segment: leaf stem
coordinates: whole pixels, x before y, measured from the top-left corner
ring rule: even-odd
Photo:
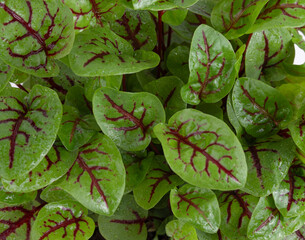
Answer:
[[[162,17],[165,12],[165,11],[161,10],[163,11],[158,11],[158,26],[157,30],[158,34],[158,53],[160,57],[160,63],[158,67],[158,78],[160,77],[162,69],[161,68],[161,62],[163,61],[164,55],[163,57],[164,43],[164,28],[162,20]]]

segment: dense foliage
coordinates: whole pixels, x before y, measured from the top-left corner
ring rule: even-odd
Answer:
[[[145,240],[172,239],[176,240],[255,239],[305,239],[305,65],[293,65],[295,44],[305,51],[305,43],[302,36],[305,31],[305,0],[27,0],[0,0],[0,239],[13,240],[103,239],[110,240]]]

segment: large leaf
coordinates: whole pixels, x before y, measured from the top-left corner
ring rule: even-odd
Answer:
[[[50,149],[55,140],[62,116],[62,105],[56,93],[52,90],[48,88],[36,85],[27,96],[25,92],[18,89],[8,88],[0,94],[0,123],[1,127],[0,132],[0,175],[9,180],[25,174],[37,166]]]
[[[268,1],[269,0],[223,0],[217,4],[213,9],[211,17],[211,21],[214,27],[219,31],[226,34],[224,35],[229,39],[233,39],[241,36],[248,31],[251,26],[253,25],[261,10]]]
[[[13,180],[2,179],[3,186],[9,191],[16,192],[29,192],[40,189],[50,184],[58,179],[64,175],[69,170],[76,158],[78,152],[70,152],[66,151],[64,147],[54,144],[52,148],[39,164],[32,170],[27,174],[21,176],[17,175]]]
[[[300,162],[295,162],[290,168],[285,178],[281,183],[279,187],[273,194],[274,200],[275,200],[275,204],[283,216],[288,217],[295,217],[305,213],[305,196],[304,192],[305,188],[305,165]]]
[[[37,202],[29,203],[17,206],[12,205],[0,204],[0,239],[7,240],[30,240],[30,236],[32,229],[32,225],[37,215],[40,210],[45,204],[40,204]]]
[[[304,0],[270,0],[263,10],[261,12],[255,24],[249,32],[252,32],[267,29],[281,27],[302,27],[305,23],[305,4]]]
[[[260,199],[244,192],[240,191],[231,191],[229,192],[224,192],[220,193],[219,198],[219,203],[221,214],[221,222],[220,229],[222,234],[229,239],[247,239],[247,228],[253,212],[259,200]]]
[[[236,81],[236,83],[234,87],[232,96],[233,108],[240,123],[245,129],[248,134],[255,137],[266,137],[276,133],[290,121],[292,117],[292,109],[288,101],[280,92],[268,85],[260,81],[248,78],[241,78]]]
[[[126,9],[124,15],[119,19],[115,21],[110,22],[110,26],[111,30],[126,40],[133,46],[134,50],[142,49],[145,50],[153,50],[157,42],[157,40],[155,28],[153,28],[154,22],[151,16],[148,11],[134,11]]]
[[[27,193],[18,193],[6,191],[8,190],[4,188],[1,182],[0,183],[0,203],[3,203],[13,205],[18,205],[29,202],[33,201],[36,198],[37,192],[35,191]]]
[[[189,61],[190,75],[188,84],[183,87],[181,91],[182,96],[185,102],[195,105],[199,104],[201,100],[212,103],[218,101],[228,94],[234,84],[235,74],[235,70],[234,65],[236,60],[234,51],[230,43],[223,35],[206,25],[200,25],[194,33],[191,46]]]
[[[159,61],[159,56],[151,51],[137,50],[139,51],[134,52],[133,47],[124,39],[118,36],[107,27],[100,28],[99,26],[85,31],[77,35],[73,48],[69,57],[71,68],[77,75],[84,76],[103,76],[118,75],[138,72],[145,69],[152,68],[158,65]]]
[[[162,145],[166,159],[172,170],[187,182],[198,187],[225,190],[234,190],[243,187],[246,181],[247,174],[246,173],[247,169],[245,156],[241,146],[237,138],[224,122],[214,117],[193,109],[187,109],[176,113],[169,121],[168,125],[164,124],[160,124],[155,127],[154,131]]]
[[[284,179],[293,160],[295,155],[295,147],[291,139],[286,139],[279,141],[267,141],[250,146],[245,149],[245,151],[248,167],[248,172],[247,181],[245,186],[243,190],[255,196],[267,196],[278,188],[282,180]]]
[[[117,144],[121,148],[128,151],[139,151],[145,149],[149,144],[151,140],[152,129],[157,124],[165,121],[165,113],[161,103],[157,97],[149,93],[132,93],[120,92],[116,90],[108,88],[100,88],[95,93],[93,100],[93,111],[96,119],[103,132]]]
[[[31,240],[42,239],[66,239],[85,240],[89,239],[92,235],[95,229],[95,225],[94,221],[90,218],[86,216],[88,212],[82,205],[75,201],[66,200],[60,202],[50,203],[44,206],[39,212],[35,222],[34,222],[31,233]]]
[[[133,191],[135,199],[139,206],[145,209],[151,209],[160,201],[163,196],[173,188],[183,183],[181,179],[171,171],[166,162],[163,156],[155,156],[155,157],[152,163],[149,171],[144,180],[136,187],[135,187]]]
[[[132,0],[133,5],[135,9],[139,9],[144,10],[142,9],[158,11],[161,10],[167,10],[179,7],[180,8],[186,8],[191,6],[197,2],[199,0]]]
[[[147,240],[147,229],[145,223],[148,215],[148,211],[138,206],[135,201],[132,195],[127,195],[123,197],[123,198],[118,208],[114,214],[110,217],[106,216],[99,216],[98,220],[99,230],[103,237],[107,240]]]
[[[179,239],[188,240],[197,240],[197,235],[196,230],[191,224],[178,221],[179,220],[173,220],[166,225],[166,234],[173,240]]]
[[[1,31],[0,50],[0,57],[8,64],[17,68],[22,71],[35,75],[45,77],[56,76],[59,71],[58,67],[54,61],[54,59],[62,58],[69,53],[72,47],[74,39],[74,35],[72,15],[69,9],[59,0],[19,1],[17,5],[15,0],[10,0],[6,1],[0,0],[0,27]]]
[[[293,48],[293,45],[291,41],[291,37],[288,30],[284,29],[272,29],[254,33],[253,34],[247,47],[245,58],[245,64],[246,76],[250,78],[257,79],[259,78],[263,70],[268,70],[273,67],[284,61],[291,53],[291,48]]]
[[[215,194],[211,190],[192,186],[193,185],[186,184],[178,190],[174,189],[171,190],[170,199],[171,208],[174,214],[178,219],[183,221],[188,222],[198,229],[208,233],[216,233],[220,225],[220,211],[217,199]]]
[[[75,162],[66,175],[56,182],[55,184],[69,193],[78,201],[90,210],[102,215],[112,215],[115,211],[119,204],[123,195],[125,186],[125,169],[119,151],[111,140],[107,137],[98,133],[89,143],[80,148],[79,153]]]
[[[93,130],[87,129],[91,127],[90,126],[88,122],[84,118],[80,117],[79,111],[75,108],[71,106],[65,106],[64,105],[62,122],[59,130],[58,135],[61,141],[68,151],[73,151],[77,149],[88,142],[95,133],[95,131]]]
[[[4,62],[0,59],[0,92],[5,88],[8,83],[14,72],[14,68],[11,67]]]
[[[183,86],[183,82],[178,78],[173,76],[168,76],[170,77],[163,77],[157,80],[150,82],[144,86],[144,90],[153,94],[158,97],[163,105],[166,114],[166,118],[168,119],[176,112],[180,110],[185,109],[187,105],[182,99],[180,93],[181,87]]]

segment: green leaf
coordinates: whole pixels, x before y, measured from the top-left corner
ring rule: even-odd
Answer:
[[[268,70],[276,66],[288,58],[291,53],[291,48],[293,48],[293,45],[291,41],[291,36],[288,30],[284,29],[271,29],[267,30],[253,33],[247,48],[245,58],[245,64],[246,76],[250,78],[257,79],[259,78],[263,70]]]
[[[160,124],[155,127],[154,131],[158,138],[161,142],[164,152],[167,161],[172,170],[187,182],[198,187],[222,190],[233,190],[243,187],[246,181],[246,175],[247,168],[244,153],[240,144],[237,138],[224,122],[212,116],[205,114],[193,109],[187,109],[176,113],[169,121],[168,125],[164,124]]]
[[[195,228],[191,225],[187,223],[181,222],[177,220],[173,220],[166,225],[166,234],[173,240],[177,239],[190,240],[197,240],[197,234]]]
[[[45,204],[40,204],[36,202],[27,203],[22,205],[9,205],[0,203],[0,239],[11,240],[29,240],[32,229],[33,223],[38,213]]]
[[[248,167],[248,175],[246,184],[242,191],[247,192],[255,196],[267,196],[278,188],[282,180],[284,179],[293,160],[295,155],[295,147],[291,139],[287,139],[279,141],[266,141],[247,147],[245,151]]]
[[[305,165],[298,161],[293,163],[288,172],[285,178],[281,183],[278,189],[272,193],[273,195],[276,207],[278,208],[282,215],[288,218],[297,216],[305,214],[305,202],[304,204],[305,198],[304,194],[305,184]]]
[[[2,179],[3,186],[9,191],[16,192],[29,192],[40,189],[52,183],[64,175],[69,170],[76,158],[78,152],[69,152],[65,150],[65,148],[55,143],[49,152],[37,166],[27,174],[20,176],[21,175],[16,176],[13,180]]]
[[[222,105],[222,101],[218,101],[220,102],[212,103],[208,103],[202,102],[198,105],[191,107],[194,109],[196,109],[204,113],[211,115],[220,119],[223,120],[223,114]]]
[[[261,30],[282,27],[302,27],[305,23],[305,4],[303,0],[269,0],[268,4],[262,10],[257,20],[252,28],[248,32],[260,31]]]
[[[95,224],[93,220],[87,216],[87,210],[82,205],[77,202],[68,200],[66,201],[56,202],[47,204],[40,210],[36,219],[33,225],[33,228],[31,234],[31,240],[42,239],[65,239],[86,240],[92,236],[95,229]]]
[[[300,118],[293,122],[288,126],[293,140],[294,142],[300,150],[304,152],[305,150],[304,136],[305,126],[305,113],[303,113]],[[302,109],[303,107],[305,105],[302,105]]]
[[[56,202],[66,200],[70,200],[75,201],[75,199],[69,194],[57,186],[49,185],[49,186],[42,190],[42,191],[40,194],[40,198],[44,201],[48,203],[52,202]]]
[[[91,126],[90,125],[86,120],[81,117],[80,116],[79,111],[75,108],[71,106],[66,106],[65,104],[63,111],[63,116],[61,125],[59,130],[58,135],[61,141],[67,150],[72,151],[76,150],[80,147],[88,142],[95,133],[95,131],[93,130],[87,129]]]
[[[71,106],[79,110],[80,115],[85,116],[83,115],[92,114],[92,109],[91,104],[87,99],[85,96],[84,88],[80,86],[74,86],[70,88],[69,89],[66,95],[65,101],[65,105]]]
[[[0,27],[1,31],[0,50],[0,57],[8,64],[15,67],[20,70],[38,76],[45,77],[49,77],[58,75],[59,71],[54,59],[58,59],[63,57],[69,53],[73,45],[74,37],[72,15],[69,9],[59,0],[29,1],[18,1],[18,5],[15,0],[0,0]]]
[[[120,37],[106,27],[102,28],[96,27],[85,31],[77,35],[73,48],[69,57],[71,68],[77,75],[84,76],[105,76],[118,75],[138,72],[147,69],[152,68],[157,66],[160,60],[158,55],[150,51],[139,50],[134,52],[133,47],[124,39]]]
[[[99,216],[98,222],[100,234],[107,240],[122,240],[120,239],[129,240],[147,240],[147,229],[145,223],[148,215],[148,211],[143,209],[137,205],[132,195],[125,195],[122,200],[118,208],[114,214],[110,217],[106,216]]]
[[[226,34],[224,35],[229,39],[234,39],[239,37],[246,33],[251,27],[253,25],[261,10],[268,1],[269,0],[223,0],[217,4],[213,9],[211,16],[211,21],[213,26],[219,31]]]
[[[212,11],[214,7],[217,3],[221,1],[222,0],[199,0],[199,1],[187,9],[190,9],[188,10],[196,14],[202,15],[204,17],[210,18],[211,16]]]
[[[9,66],[5,62],[0,59],[0,92],[5,88],[8,83],[14,72],[14,68]]]
[[[144,86],[144,90],[153,94],[158,97],[162,104],[166,114],[166,118],[168,119],[175,113],[180,110],[185,109],[187,105],[182,99],[180,93],[181,87],[183,86],[183,82],[178,78],[173,76],[169,76],[167,77],[163,77],[157,80],[153,81],[149,83]]]
[[[221,34],[210,27],[202,24],[196,30],[193,36],[189,60],[190,75],[188,84],[183,87],[181,91],[182,98],[189,104],[196,105],[202,100],[209,103],[217,102],[227,95],[233,86],[235,77],[235,70],[234,65],[236,60],[234,51],[229,41]]]
[[[13,205],[18,205],[33,201],[36,198],[37,192],[35,191],[28,193],[20,193],[10,192],[6,190],[3,186],[1,182],[0,183],[0,203],[3,203]]]
[[[248,78],[241,78],[237,80],[233,90],[232,99],[234,111],[240,123],[245,129],[247,133],[254,137],[265,137],[273,135],[288,124],[292,117],[292,108],[287,100],[279,91],[260,81]]]
[[[73,165],[65,176],[64,176],[54,184],[58,186],[73,196],[79,202],[90,210],[101,215],[112,215],[115,211],[119,204],[123,195],[125,186],[125,169],[119,151],[111,140],[107,137],[98,133],[89,143],[80,148],[77,158]]]
[[[127,152],[123,150],[120,150],[125,168],[126,172],[126,180],[125,193],[127,193],[131,191],[143,181],[150,168],[154,155],[152,152],[146,153],[146,151],[144,152]]]
[[[132,93],[120,92],[116,90],[108,88],[100,88],[95,93],[93,100],[93,111],[96,119],[103,132],[117,144],[121,148],[127,151],[139,151],[145,149],[149,144],[151,140],[152,129],[157,124],[165,121],[165,113],[161,103],[157,97],[149,93]]]
[[[189,223],[198,229],[208,233],[216,233],[220,225],[220,211],[217,199],[215,194],[211,190],[192,186],[192,185],[187,184],[178,189],[171,189],[170,200],[171,208],[174,214],[179,220],[184,221]]]
[[[142,49],[143,50],[153,50],[157,43],[157,38],[155,28],[153,28],[154,22],[151,16],[148,11],[135,11],[126,9],[124,15],[119,19],[115,21],[109,22],[111,30],[121,37],[126,40],[132,45],[134,50]]]
[[[133,5],[134,9],[149,10],[159,11],[160,10],[167,10],[179,7],[180,8],[187,8],[191,6],[197,2],[198,0],[153,0],[144,0],[146,1],[138,0],[132,0]]]
[[[218,198],[219,199],[219,203],[221,214],[221,222],[220,229],[223,236],[228,239],[247,239],[247,228],[253,212],[259,200],[260,199],[256,197],[241,191],[231,191],[229,192],[221,192]]]
[[[144,180],[136,187],[135,187],[133,191],[135,199],[138,205],[145,209],[151,209],[160,201],[163,196],[173,188],[183,183],[181,179],[171,171],[166,162],[163,156],[155,156],[155,157],[152,163],[149,171]]]
[[[1,127],[0,134],[0,140],[1,144],[0,151],[0,175],[7,180],[13,179],[17,176],[22,176],[37,166],[50,149],[56,138],[62,115],[62,105],[56,93],[52,90],[48,88],[37,85],[32,88],[28,97],[24,91],[18,89],[8,88],[0,93],[0,123]]]

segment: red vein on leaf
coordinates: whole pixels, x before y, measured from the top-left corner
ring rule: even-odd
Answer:
[[[271,213],[268,218],[264,221],[262,223],[254,232],[256,232],[262,229],[262,228],[266,226],[270,223],[272,219],[276,217],[277,213],[278,215],[279,213],[278,209],[274,208],[276,209],[270,208],[266,208],[271,211]],[[276,229],[278,226],[280,222],[280,216],[277,223],[277,224],[274,229]]]
[[[158,177],[149,177],[148,179],[156,180],[156,182],[155,183],[150,185],[149,187],[152,187],[149,199],[148,198],[148,203],[150,203],[154,194],[156,189],[161,182],[163,181],[167,181],[169,183],[167,184],[172,184],[171,180],[168,178],[174,174],[171,172],[169,172],[159,168],[155,168],[155,169],[150,170],[151,172],[150,174],[151,176],[153,171],[162,173],[162,176]]]

